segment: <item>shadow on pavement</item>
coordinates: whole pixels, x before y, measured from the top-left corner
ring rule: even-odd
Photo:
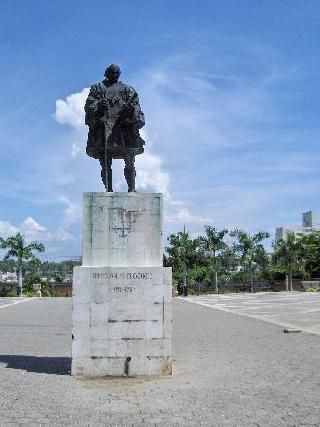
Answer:
[[[7,364],[6,368],[17,369],[25,370],[25,371],[37,373],[42,373],[60,375],[70,375],[71,371],[71,358],[67,357],[50,357],[15,355],[0,355],[0,363],[5,363]]]

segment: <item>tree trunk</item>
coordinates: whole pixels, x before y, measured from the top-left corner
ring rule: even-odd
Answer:
[[[254,292],[253,287],[253,282],[252,271],[252,267],[250,263],[249,268],[249,278],[250,292],[252,293]]]
[[[23,286],[22,281],[22,268],[19,268],[18,273],[18,292],[19,296],[22,296],[22,289],[23,291],[22,286]]]
[[[218,293],[219,293],[218,278],[218,274],[216,268],[214,271],[214,278],[215,292]]]
[[[218,281],[217,264],[215,254],[214,252],[214,282],[215,292],[217,293],[219,292]]]
[[[288,291],[289,291],[289,284],[288,286],[289,281],[288,274],[286,274],[285,283],[285,290]]]
[[[184,264],[183,277],[183,295],[186,296],[187,294],[187,271],[186,264]]]
[[[292,281],[292,270],[291,265],[288,270],[288,287],[289,291],[292,291],[293,290]]]

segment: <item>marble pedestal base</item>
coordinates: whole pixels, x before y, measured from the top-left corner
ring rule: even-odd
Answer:
[[[170,375],[172,371],[172,351],[171,347],[172,333],[171,304],[171,268],[155,267],[89,267],[84,266],[74,268],[73,295],[73,332],[72,355],[72,375],[81,376],[121,376]]]

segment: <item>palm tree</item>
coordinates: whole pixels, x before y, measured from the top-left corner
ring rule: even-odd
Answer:
[[[28,260],[37,258],[33,255],[33,251],[44,252],[45,248],[43,244],[36,241],[31,242],[29,245],[26,244],[25,237],[18,232],[15,236],[10,237],[6,239],[0,238],[0,247],[2,248],[9,249],[4,259],[15,258],[17,262],[18,274],[18,283],[19,295],[22,295],[22,284],[23,276],[22,269],[24,260]]]
[[[271,235],[267,232],[259,232],[255,234],[251,235],[243,230],[236,229],[230,232],[230,236],[237,239],[234,246],[235,253],[238,253],[240,257],[242,263],[247,267],[250,290],[253,293],[253,272],[254,266],[262,260],[266,260],[266,252],[261,242]]]
[[[286,284],[286,291],[293,291],[292,282],[292,278],[294,269],[301,266],[303,262],[303,251],[304,251],[302,239],[302,235],[298,233],[294,233],[293,231],[287,231],[286,235],[284,240],[280,240],[274,247],[273,260],[276,265],[282,267],[286,270],[287,277]]]
[[[218,266],[217,257],[221,251],[227,247],[226,243],[223,241],[224,237],[228,232],[227,228],[219,231],[214,227],[206,225],[205,228],[206,236],[201,236],[199,239],[204,250],[205,250],[206,254],[213,257],[214,281],[215,292],[219,292],[218,281]]]
[[[192,239],[189,234],[184,227],[183,231],[178,232],[175,234],[171,234],[168,238],[169,246],[165,248],[168,255],[165,259],[166,265],[172,267],[175,278],[175,280],[180,281],[181,277],[183,281],[183,288],[186,289],[187,283],[187,276],[188,270],[194,268],[198,263],[201,257],[201,255],[198,250],[198,239]]]

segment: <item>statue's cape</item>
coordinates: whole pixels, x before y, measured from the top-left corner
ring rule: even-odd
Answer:
[[[86,119],[86,123],[89,127],[87,146],[86,152],[90,156],[96,158],[101,158],[104,154],[105,146],[112,153],[112,157],[117,158],[123,158],[124,155],[129,152],[135,155],[143,153],[145,141],[140,137],[139,129],[144,126],[144,115],[141,109],[136,91],[131,87],[119,82],[112,85],[108,86],[102,82],[92,86],[85,105]],[[129,123],[121,120],[121,113],[129,101],[132,108],[132,113],[130,117]],[[106,100],[108,104],[107,114],[102,116],[98,109],[98,105],[101,100]]]

